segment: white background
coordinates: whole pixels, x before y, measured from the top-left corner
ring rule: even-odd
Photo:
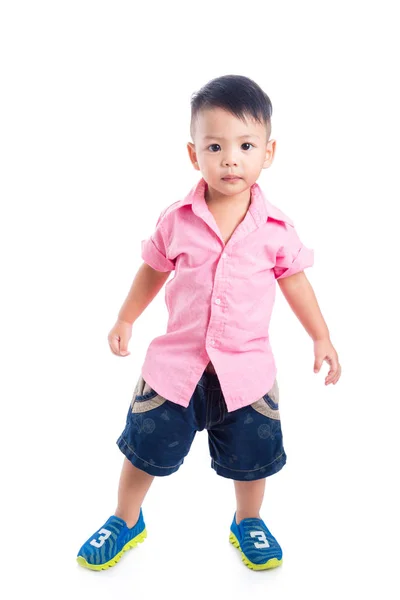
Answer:
[[[399,598],[398,444],[399,273],[399,150],[398,25],[394,2],[187,2],[49,1],[24,2],[2,1],[0,12],[1,90],[1,407],[2,509],[1,513],[2,595],[6,598],[113,598],[262,597],[278,599],[306,598]],[[149,535],[144,544],[126,554],[117,566],[99,574],[80,568],[74,560],[80,545],[114,512],[122,456],[115,442],[123,428],[128,405],[150,341],[165,331],[167,320],[163,289],[134,326],[129,358],[114,357],[106,339],[141,262],[141,241],[150,235],[162,209],[184,196],[199,179],[187,156],[191,94],[214,77],[231,73],[254,79],[269,95],[273,104],[272,137],[278,141],[274,164],[257,180],[270,200],[292,218],[303,243],[315,250],[315,267],[307,269],[344,370],[339,384],[324,387],[327,365],[315,376],[312,342],[278,290],[270,332],[278,370],[283,434],[289,462],[278,475],[268,478],[262,516],[284,549],[283,567],[259,573],[248,570],[227,538],[235,507],[233,484],[210,469],[206,432],[199,433],[180,472],[155,481],[144,503],[144,513]]]

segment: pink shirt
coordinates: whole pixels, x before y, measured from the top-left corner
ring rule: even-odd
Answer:
[[[299,272],[313,264],[313,252],[302,244],[290,219],[267,200],[258,184],[254,183],[251,188],[251,202],[244,218],[225,245],[216,222],[205,200],[206,182],[202,177],[186,197],[163,210],[150,238],[142,241],[142,259],[157,271],[175,271],[174,277],[165,284],[165,300],[169,315],[166,334],[154,338],[148,348],[142,370],[143,379],[162,396],[175,403],[187,407],[198,382],[210,360],[214,365],[229,413],[252,403],[267,393],[273,386],[277,371],[269,340],[268,330],[276,292],[276,280]]]

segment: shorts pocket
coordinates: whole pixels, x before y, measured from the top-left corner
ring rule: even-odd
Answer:
[[[144,413],[159,407],[167,401],[167,399],[158,394],[144,379],[141,374],[134,391],[131,403],[131,413]]]
[[[270,391],[261,398],[250,405],[253,409],[262,414],[272,419],[280,420],[279,405],[279,390],[276,378],[273,385]]]

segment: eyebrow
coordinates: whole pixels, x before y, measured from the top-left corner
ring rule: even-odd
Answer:
[[[240,139],[244,138],[253,137],[260,139],[258,135],[252,134],[245,134],[243,135],[238,137],[237,139]],[[210,135],[206,136],[205,135],[204,139],[217,139],[222,140],[226,138],[215,136],[208,136]]]

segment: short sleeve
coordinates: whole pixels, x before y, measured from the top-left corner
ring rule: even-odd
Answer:
[[[157,222],[155,230],[151,236],[146,240],[141,240],[141,256],[144,261],[157,271],[165,272],[175,270],[175,263],[167,258],[167,249],[166,236],[162,224],[162,216],[165,211],[163,211],[160,215]]]
[[[302,271],[307,267],[311,267],[314,263],[314,251],[304,246],[299,237],[293,225],[285,223],[285,231],[281,246],[279,248],[276,257],[276,264],[274,268],[275,278],[279,280]]]

